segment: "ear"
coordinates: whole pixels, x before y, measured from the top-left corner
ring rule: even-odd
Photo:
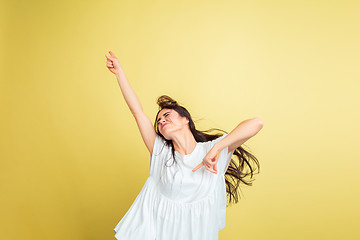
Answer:
[[[185,124],[188,124],[189,123],[189,119],[188,118],[184,116],[185,117],[181,117],[181,120],[184,121]]]

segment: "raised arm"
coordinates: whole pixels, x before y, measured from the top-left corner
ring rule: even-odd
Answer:
[[[156,134],[155,130],[150,120],[143,111],[142,106],[125,75],[125,74],[117,58],[113,52],[109,51],[110,55],[105,55],[107,59],[107,66],[110,71],[115,74],[124,98],[130,110],[136,121],[141,134],[143,140],[151,155],[152,154],[153,148],[155,142]]]

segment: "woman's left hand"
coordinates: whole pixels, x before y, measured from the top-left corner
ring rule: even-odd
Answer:
[[[207,154],[203,159],[202,163],[201,163],[192,170],[194,172],[203,166],[205,166],[206,169],[211,172],[217,174],[217,165],[219,157],[219,153],[220,153],[217,149],[213,147]]]

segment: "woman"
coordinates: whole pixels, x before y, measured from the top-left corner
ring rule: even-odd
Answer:
[[[164,95],[158,98],[159,111],[156,116],[154,127],[143,111],[141,105],[127,79],[117,57],[109,50],[110,56],[106,54],[108,69],[116,76],[126,102],[135,118],[144,142],[151,155],[150,160],[150,174],[141,191],[129,209],[114,229],[115,238],[130,240],[213,240],[218,239],[218,233],[225,225],[225,221],[227,202],[227,193],[229,197],[229,203],[238,201],[238,188],[240,183],[252,185],[250,180],[245,180],[248,175],[251,179],[255,170],[253,164],[259,169],[259,163],[255,157],[241,147],[243,143],[258,133],[263,125],[259,118],[250,119],[242,122],[228,134],[222,130],[225,134],[207,134],[211,129],[207,131],[200,131],[196,129],[189,112],[170,97]],[[238,159],[238,165],[231,159],[232,155],[236,155]]]

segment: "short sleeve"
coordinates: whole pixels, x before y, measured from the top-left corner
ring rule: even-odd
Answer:
[[[218,172],[222,174],[223,175],[225,174],[231,161],[231,158],[235,150],[235,149],[229,153],[228,152],[228,147],[226,147],[219,153],[218,166],[217,164],[218,170]],[[210,150],[215,144],[216,143],[220,141],[228,135],[229,134],[224,134],[224,135],[218,138],[211,141],[210,144]]]
[[[165,152],[165,140],[164,140],[158,135],[156,135],[156,136],[152,153],[150,159],[150,175],[155,177],[159,177],[160,175],[160,170],[163,157],[163,152]]]

